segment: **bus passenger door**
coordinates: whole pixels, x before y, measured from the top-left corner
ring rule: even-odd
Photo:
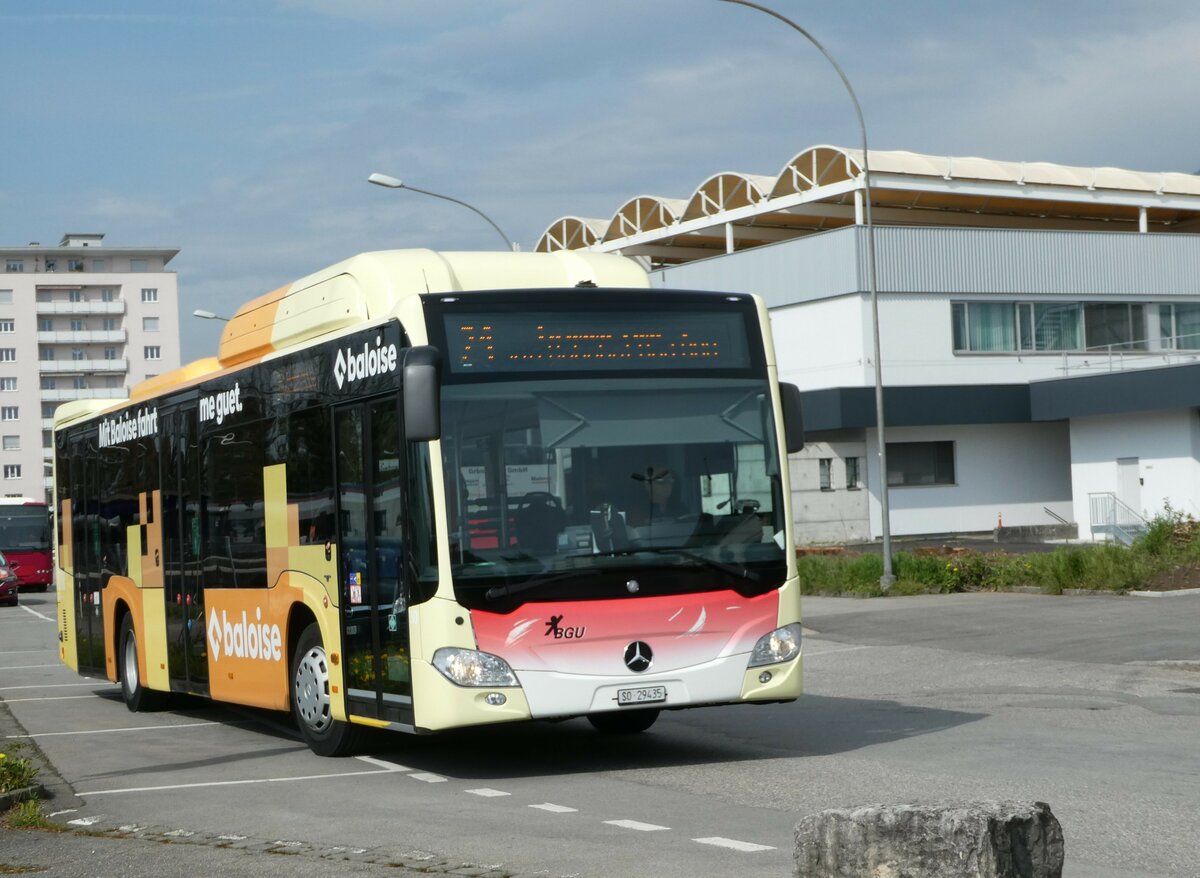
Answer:
[[[338,408],[335,413],[338,509],[338,564],[347,709],[351,714],[407,724],[413,723],[407,606],[410,586],[404,571],[404,449],[401,439],[399,400],[395,394]]]
[[[181,408],[163,415],[164,434],[168,437],[164,459],[163,498],[163,528],[166,559],[164,588],[166,603],[169,675],[174,690],[205,694],[209,691],[202,576],[200,556],[201,540],[200,454],[196,408]]]
[[[99,491],[97,464],[99,456],[94,442],[81,437],[72,440],[69,453],[72,506],[72,554],[75,591],[76,639],[79,670],[89,669],[102,674],[106,672],[100,565]]]

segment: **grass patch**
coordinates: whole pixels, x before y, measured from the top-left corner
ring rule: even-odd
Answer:
[[[29,799],[10,808],[3,816],[3,823],[8,829],[39,830],[56,832],[65,831],[65,828],[49,820],[42,810],[42,802],[37,799]]]
[[[0,793],[5,793],[31,786],[38,770],[31,760],[18,755],[25,745],[20,743],[11,744],[0,750]]]
[[[1048,553],[1009,555],[1002,552],[938,551],[897,552],[893,557],[893,571],[897,579],[889,594],[904,595],[988,590],[997,591],[1034,587],[1048,594],[1060,594],[1069,589],[1123,592],[1144,588],[1151,580],[1171,571],[1200,566],[1200,523],[1168,507],[1151,522],[1147,533],[1129,547],[1112,543],[1089,546],[1062,547]],[[797,560],[803,594],[872,597],[882,595],[878,582],[883,573],[882,556],[871,554],[803,554]]]

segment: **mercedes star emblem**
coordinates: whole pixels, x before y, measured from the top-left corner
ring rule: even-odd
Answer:
[[[642,641],[633,641],[626,648],[624,654],[624,663],[632,671],[641,673],[650,667],[653,656],[653,652],[650,646]]]

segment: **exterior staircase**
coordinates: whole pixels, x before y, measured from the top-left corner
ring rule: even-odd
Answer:
[[[1094,538],[1102,536],[1107,539],[1115,540],[1129,546],[1139,537],[1148,532],[1149,524],[1141,514],[1123,502],[1112,492],[1089,493],[1091,532]]]

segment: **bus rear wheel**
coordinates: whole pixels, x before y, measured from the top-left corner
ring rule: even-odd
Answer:
[[[331,757],[345,755],[353,750],[357,742],[357,731],[351,724],[333,719],[330,696],[329,663],[318,625],[314,621],[304,629],[298,642],[292,665],[292,711],[303,738],[313,752],[318,755]]]
[[[607,734],[634,734],[642,732],[650,728],[658,718],[660,710],[651,708],[628,710],[590,714],[586,717],[597,731]]]
[[[137,639],[132,616],[127,614],[122,621],[119,638],[118,662],[123,701],[131,712],[139,712],[160,709],[166,705],[166,697],[164,693],[148,689],[143,683],[140,677]]]

